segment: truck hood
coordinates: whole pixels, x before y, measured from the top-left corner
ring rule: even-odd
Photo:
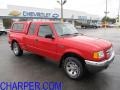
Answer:
[[[96,49],[94,50],[99,50],[109,48],[112,44],[108,41],[98,38],[94,38],[85,36],[77,36],[73,37],[69,37],[63,38],[69,41],[67,42],[70,43],[71,41],[75,43],[74,46],[75,44],[78,45],[78,43],[81,47],[83,45],[87,45],[87,47],[90,47]],[[72,44],[72,43],[71,42],[71,44]]]

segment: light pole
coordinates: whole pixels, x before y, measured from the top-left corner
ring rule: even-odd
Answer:
[[[107,4],[108,6],[108,1],[106,0],[106,11],[104,12],[105,14],[105,29],[107,26],[107,14],[109,13],[107,7],[108,7]]]
[[[63,22],[63,6],[67,1],[68,0],[63,0],[65,1],[61,0],[56,2],[59,3],[61,6],[61,22]]]
[[[118,17],[117,21],[119,24],[120,14],[119,16],[120,10],[120,0],[119,0],[119,4],[118,11]]]

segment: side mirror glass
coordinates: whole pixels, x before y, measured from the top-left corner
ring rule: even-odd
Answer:
[[[54,39],[53,35],[52,34],[48,34],[44,37],[47,38]]]

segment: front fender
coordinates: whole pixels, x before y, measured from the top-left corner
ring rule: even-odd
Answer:
[[[74,49],[68,49],[70,50],[65,50],[62,56],[66,54],[67,53],[73,53],[85,59],[85,57],[84,53],[81,52],[81,51]]]

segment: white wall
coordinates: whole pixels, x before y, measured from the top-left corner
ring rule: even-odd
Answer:
[[[60,10],[61,9],[46,9],[40,8],[28,7],[18,6],[12,5],[8,5],[8,8],[7,6],[8,9],[0,9],[0,16],[9,16],[9,13],[14,10],[19,11],[21,13],[20,16],[23,16],[23,11],[33,12],[37,13],[36,12],[51,13],[51,15],[55,13],[59,14],[59,18],[58,16],[59,19],[61,17]],[[95,15],[93,15],[83,12],[71,10],[66,10],[65,8],[64,13],[64,18],[77,19],[78,19],[79,16],[87,17],[87,19],[92,19],[92,20],[96,19],[99,20],[100,19],[99,16]]]

